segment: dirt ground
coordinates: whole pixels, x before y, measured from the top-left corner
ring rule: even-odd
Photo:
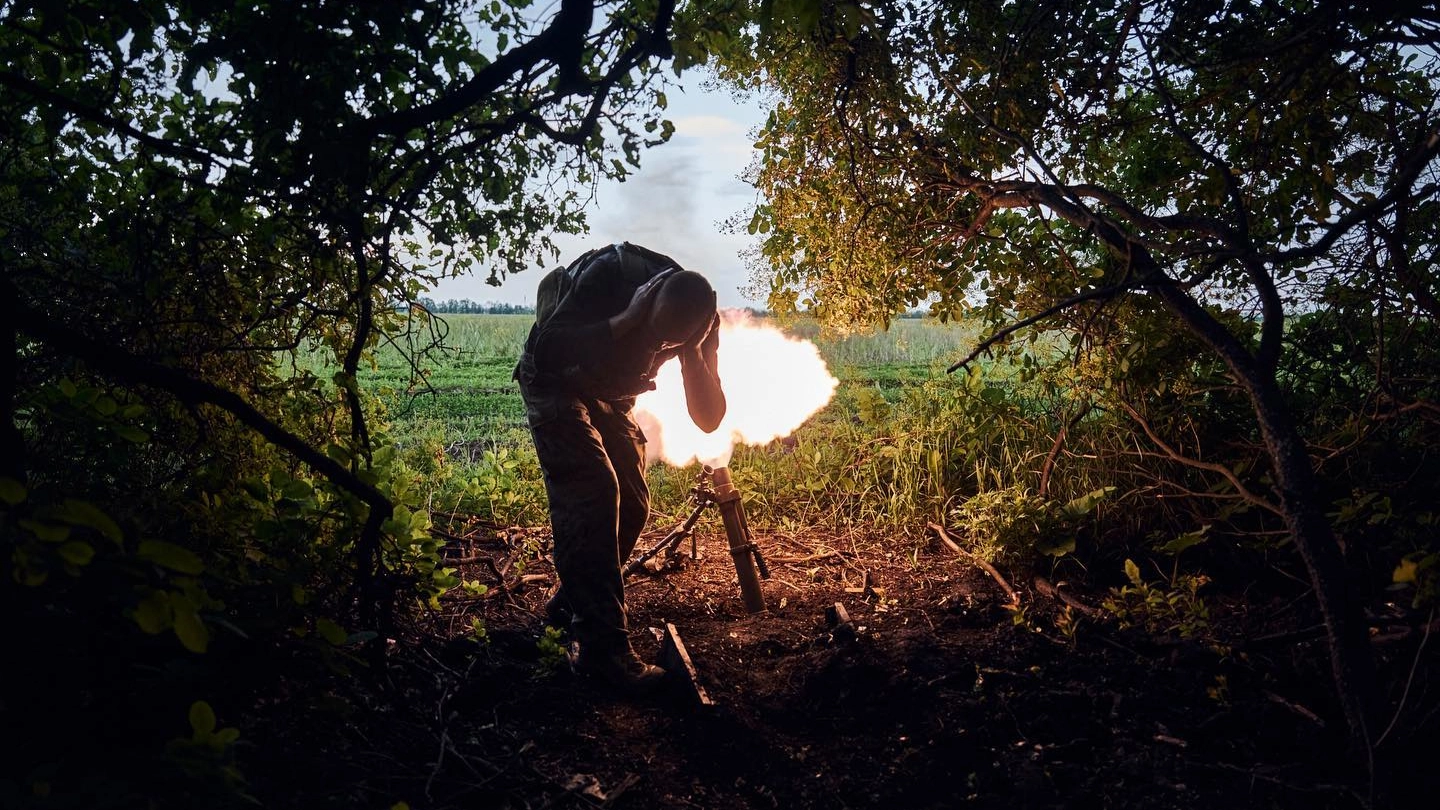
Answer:
[[[653,661],[666,623],[677,628],[711,705],[702,705],[680,677],[660,697],[627,700],[573,674],[543,644],[542,606],[554,579],[545,557],[517,566],[547,544],[544,530],[474,529],[452,545],[467,578],[496,585],[485,595],[451,599],[426,633],[394,644],[388,692],[310,739],[289,739],[283,759],[247,770],[266,803],[411,808],[1063,808],[1360,807],[1364,764],[1348,754],[1329,688],[1324,645],[1313,628],[1303,591],[1260,604],[1214,599],[1212,617],[1223,648],[1123,631],[1102,616],[1091,617],[1017,577],[1018,611],[997,579],[937,541],[916,551],[883,537],[756,536],[773,570],[763,587],[769,612],[746,614],[718,519],[696,530],[701,557],[630,578],[627,592],[634,645]],[[1409,703],[1395,807],[1438,787],[1414,750],[1435,718],[1412,713],[1437,704],[1420,668]],[[1388,648],[1402,669],[1416,659],[1417,634]],[[1100,595],[1060,590],[1082,608],[1099,604]],[[469,637],[476,617],[489,633],[483,644]],[[664,531],[642,537],[641,549],[658,541]],[[836,626],[838,602],[851,620]]]

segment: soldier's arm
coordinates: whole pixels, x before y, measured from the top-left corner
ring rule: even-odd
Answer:
[[[717,360],[719,333],[719,319],[717,315],[702,338],[695,343],[682,348],[679,355],[688,411],[694,423],[706,433],[713,432],[724,418],[727,405],[717,368]]]

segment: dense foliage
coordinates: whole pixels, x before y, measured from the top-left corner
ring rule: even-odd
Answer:
[[[943,317],[978,311],[994,333],[955,366],[980,375],[976,357],[1004,352],[1030,367],[1057,357],[1026,342],[1028,326],[1062,330],[1073,372],[1051,377],[1064,393],[1038,424],[1058,451],[1082,432],[1096,442],[1082,447],[1119,468],[1121,496],[1141,511],[1154,511],[1153,493],[1190,499],[1186,542],[1220,534],[1278,537],[1298,548],[1331,638],[1337,691],[1358,746],[1374,745],[1370,659],[1360,620],[1362,601],[1393,576],[1418,583],[1417,603],[1434,604],[1435,404],[1434,360],[1440,192],[1440,22],[1429,4],[1251,3],[835,2],[819,3],[807,26],[776,32],[724,60],[736,82],[772,89],[780,99],[762,134],[755,178],[765,197],[746,225],[763,236],[759,267],[775,309],[803,307],[841,326],[881,322],[925,299]],[[1044,490],[1054,464],[1015,483]]]
[[[1,608],[10,626],[0,708],[6,739],[27,741],[6,763],[0,803],[43,794],[66,806],[130,805],[146,795],[238,795],[231,723],[247,695],[274,688],[277,672],[345,666],[364,650],[382,651],[399,609],[425,604],[456,583],[429,531],[428,498],[355,381],[377,347],[391,342],[422,349],[433,333],[424,311],[403,307],[439,276],[490,266],[493,279],[549,254],[548,233],[581,229],[580,205],[594,179],[630,172],[642,148],[668,138],[660,65],[669,55],[673,2],[576,2],[531,11],[526,2],[233,3],[229,2],[9,2],[0,8],[0,412]]]
[[[435,278],[488,267],[493,281],[551,253],[547,234],[579,230],[590,183],[632,171],[643,147],[668,139],[662,70],[709,62],[735,83],[774,94],[754,176],[764,201],[740,224],[760,238],[757,266],[775,311],[805,309],[831,327],[878,326],[924,305],[939,319],[987,326],[955,378],[864,379],[794,444],[741,452],[736,467],[757,521],[785,532],[805,525],[950,526],[988,557],[1018,564],[1052,558],[1114,577],[1113,613],[1194,633],[1205,614],[1197,571],[1155,588],[1130,556],[1265,565],[1297,548],[1332,643],[1337,696],[1357,744],[1371,753],[1395,696],[1376,692],[1359,610],[1389,587],[1422,610],[1437,605],[1440,559],[1435,537],[1440,214],[1440,21],[1430,4],[1138,2],[743,0],[565,0],[544,9],[511,2],[216,3],[197,0],[87,1],[0,5],[0,606],[11,629],[0,687],[0,729],[26,744],[0,769],[0,805],[131,806],[165,795],[184,805],[243,798],[241,709],[286,696],[305,710],[330,711],[319,684],[379,658],[404,618],[463,584],[443,562],[431,510],[459,505],[505,520],[542,520],[533,456],[505,445],[522,433],[514,416],[474,415],[461,437],[426,432],[425,409],[443,404],[437,347],[454,337],[418,298]],[[503,387],[514,341],[460,358],[492,389]],[[657,475],[657,504],[681,509],[689,473]]]

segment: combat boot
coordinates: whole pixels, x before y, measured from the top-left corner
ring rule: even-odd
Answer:
[[[652,693],[661,687],[667,672],[659,667],[645,663],[628,644],[617,649],[598,648],[581,644],[572,662],[573,669],[579,674],[593,679],[606,686],[631,695],[639,695]]]
[[[574,611],[562,590],[557,590],[545,604],[544,609],[547,625],[563,630],[568,629],[574,617]]]

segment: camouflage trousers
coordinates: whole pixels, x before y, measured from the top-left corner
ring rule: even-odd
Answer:
[[[621,565],[630,555],[649,517],[649,492],[645,477],[644,435],[630,413],[633,399],[609,401],[531,390],[521,386],[528,417],[549,500],[555,567],[560,580],[562,598],[575,614],[571,629],[582,646],[606,651],[627,645],[627,626]]]

